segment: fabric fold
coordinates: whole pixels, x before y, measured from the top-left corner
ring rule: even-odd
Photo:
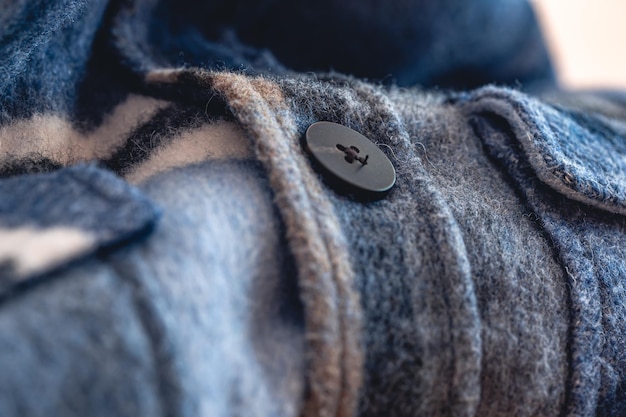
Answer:
[[[563,269],[562,274],[569,290],[570,335],[568,353],[570,365],[566,406],[562,412],[566,415],[586,415],[620,416],[626,411],[621,382],[625,377],[626,345],[621,334],[626,325],[626,308],[622,301],[626,295],[623,277],[626,273],[626,220],[624,206],[626,163],[623,122],[600,113],[577,113],[571,97],[566,106],[547,105],[514,91],[489,87],[471,94],[469,100],[462,103],[464,110],[473,121],[474,128],[493,158],[509,175],[552,242]]]
[[[43,275],[100,250],[118,245],[138,238],[151,230],[159,216],[158,209],[142,194],[111,173],[90,165],[80,165],[49,173],[9,178],[0,180],[0,288],[0,294],[11,291],[14,286],[28,283],[31,278]]]
[[[471,103],[470,107],[473,114],[490,114],[498,116],[507,121],[528,161],[542,182],[569,198],[613,213],[626,214],[626,122],[622,119],[606,116],[601,113],[601,108],[594,113],[586,113],[580,110],[552,107],[517,91],[496,87],[486,87],[469,94],[467,98]]]
[[[353,415],[356,407],[362,376],[361,316],[358,295],[354,287],[354,274],[340,226],[325,193],[320,188],[319,181],[302,155],[297,130],[280,87],[270,79],[224,73],[172,71],[148,74],[147,82],[161,84],[176,83],[179,77],[206,89],[207,97],[216,94],[222,97],[235,117],[247,134],[257,157],[267,171],[270,184],[275,194],[275,201],[286,227],[287,239],[295,259],[302,302],[304,306],[308,347],[308,393],[304,408],[305,416],[332,416],[347,417]]]

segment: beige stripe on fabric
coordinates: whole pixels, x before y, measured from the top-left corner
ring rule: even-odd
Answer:
[[[8,263],[18,279],[24,279],[34,274],[38,274],[54,268],[78,256],[95,249],[96,241],[94,237],[85,231],[75,228],[61,226],[41,229],[26,226],[12,229],[0,228],[0,264]]]
[[[40,158],[44,157],[64,166],[86,161],[105,159],[127,140],[129,134],[134,128],[147,121],[159,110],[167,106],[169,102],[139,95],[129,95],[126,100],[115,107],[112,112],[103,119],[102,124],[92,131],[82,132],[69,121],[57,115],[37,114],[26,120],[19,120],[13,123],[0,127],[0,161],[32,157]]]
[[[213,124],[207,124],[192,130],[183,130],[177,134],[165,145],[157,149],[148,159],[133,167],[132,171],[125,176],[126,180],[134,184],[140,183],[159,173],[173,169],[208,160],[240,160],[253,158],[253,153],[245,134],[235,122],[221,121]]]

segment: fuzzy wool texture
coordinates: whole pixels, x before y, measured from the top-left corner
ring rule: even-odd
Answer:
[[[103,17],[107,2],[102,0],[88,2],[83,0],[39,1],[17,0],[3,6],[1,21],[3,28],[0,37],[0,54],[3,58],[0,67],[3,77],[0,93],[3,98],[0,108],[0,124],[8,120],[36,114],[43,111],[53,114],[65,114],[72,111],[77,97],[77,87],[85,73],[85,66],[89,59],[97,28]]]
[[[135,239],[149,231],[157,220],[159,212],[152,202],[126,184],[117,180],[112,174],[98,169],[92,165],[81,165],[50,174],[33,175],[23,178],[4,179],[0,184],[0,191],[3,196],[0,206],[0,227],[4,236],[2,253],[0,257],[0,272],[3,279],[0,288],[0,296],[4,295],[3,290],[12,290],[12,283],[23,283],[22,278],[41,275],[94,251]],[[43,264],[36,256],[46,260]],[[11,233],[15,239],[10,240]]]
[[[135,250],[112,253],[105,260],[115,268],[122,281],[131,281],[136,289],[136,303],[151,339],[153,355],[158,363],[158,393],[162,414],[188,417],[206,415],[225,417],[251,413],[263,416],[296,416],[302,407],[305,361],[305,340],[302,305],[298,295],[294,261],[285,244],[285,233],[274,206],[266,178],[257,163],[230,161],[215,161],[208,163],[194,164],[152,177],[139,188],[163,209],[165,214],[160,226],[146,244]]]
[[[474,105],[467,106],[481,116],[476,129],[496,161],[505,167],[512,180],[516,182],[529,206],[538,216],[538,220],[554,244],[567,275],[571,323],[569,352],[571,365],[569,401],[566,411],[572,415],[620,415],[624,413],[623,379],[626,346],[622,333],[626,310],[622,301],[625,291],[622,278],[626,270],[624,263],[624,218],[622,214],[623,172],[623,120],[609,118],[616,103],[606,102],[606,115],[572,112],[571,102],[558,113],[531,99],[511,92],[486,89],[475,93]],[[558,195],[565,195],[577,201],[559,199]]]
[[[626,275],[626,97],[617,93],[566,93],[550,88],[536,95],[494,84],[465,92],[427,88],[432,85],[468,87],[491,81],[536,88],[552,84],[552,71],[529,5],[522,0],[431,3],[401,1],[384,6],[375,2],[209,2],[146,0],[105,2],[7,0],[10,12],[0,16],[0,66],[7,75],[0,89],[0,280],[0,416],[141,416],[396,417],[622,416],[626,414],[626,287],[622,284]],[[384,199],[369,202],[335,190],[324,174],[315,170],[301,141],[308,126],[321,120],[339,123],[368,136],[396,166],[397,184]],[[315,32],[280,33],[295,24],[298,29],[326,10],[334,44],[325,50]],[[350,53],[362,54],[349,36],[361,33],[366,21],[377,40],[367,50],[381,59],[353,60]],[[382,33],[389,15],[404,18],[397,26],[416,31]],[[294,19],[260,34],[260,28],[286,15]],[[308,46],[306,57],[289,42]],[[390,85],[368,82],[390,76]],[[405,34],[407,43],[387,48]]]

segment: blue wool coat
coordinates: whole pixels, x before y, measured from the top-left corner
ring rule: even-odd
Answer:
[[[363,2],[214,1],[203,3],[187,0],[1,1],[0,64],[3,75],[0,87],[0,416],[6,416],[512,416],[622,416],[626,414],[626,287],[626,98],[620,93],[576,93],[559,90],[531,8],[522,0]],[[395,166],[397,181],[385,197],[374,201],[336,188],[332,177],[314,164],[302,140],[308,127],[319,121],[337,122],[368,137]]]

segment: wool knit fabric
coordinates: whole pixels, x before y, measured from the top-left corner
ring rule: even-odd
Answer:
[[[617,92],[580,93],[559,91],[531,7],[523,0],[339,2],[144,0],[0,0],[0,211],[0,416],[335,417],[396,417],[625,416],[626,405],[626,96]],[[336,191],[326,174],[316,171],[302,142],[306,129],[318,120],[339,123],[365,135],[385,153],[396,169],[397,185],[379,201],[363,201],[358,195]]]

